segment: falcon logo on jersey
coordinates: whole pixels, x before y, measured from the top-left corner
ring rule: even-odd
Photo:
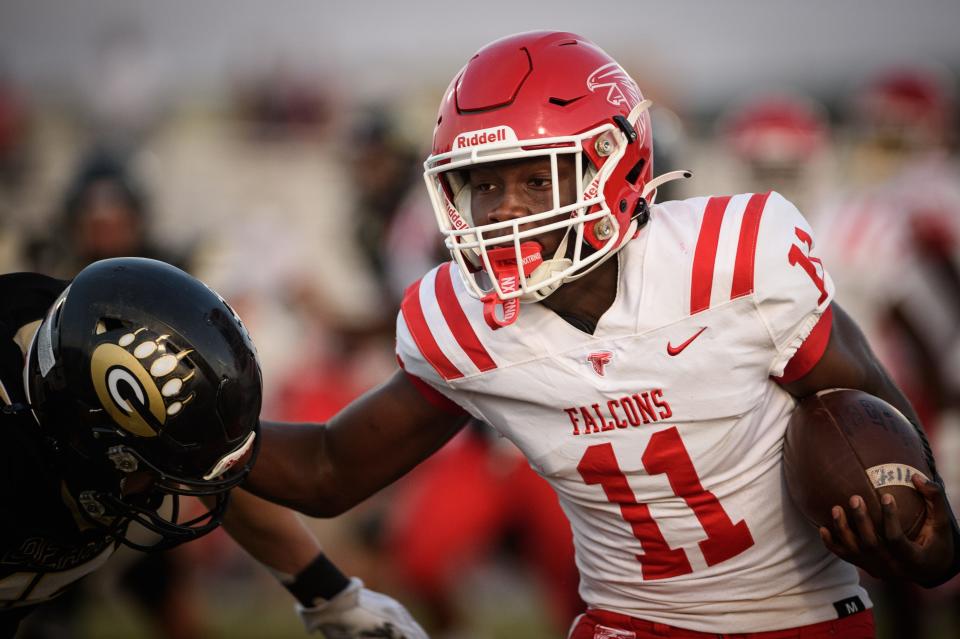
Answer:
[[[613,353],[609,351],[592,352],[585,358],[592,366],[595,373],[600,376],[605,376],[605,366],[610,363],[613,357]]]
[[[131,434],[144,437],[156,437],[168,418],[177,415],[194,397],[194,393],[182,393],[186,383],[193,378],[195,371],[183,359],[193,350],[189,349],[173,353],[167,351],[169,335],[152,335],[145,327],[120,336],[117,344],[106,342],[99,345],[92,354],[90,368],[92,382],[102,406],[116,423]]]
[[[591,92],[606,89],[606,98],[610,104],[619,107],[625,105],[631,109],[640,102],[641,98],[638,87],[629,75],[615,62],[611,62],[593,71],[587,78],[586,85]]]

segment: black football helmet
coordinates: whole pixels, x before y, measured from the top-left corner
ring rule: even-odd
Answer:
[[[149,549],[169,547],[201,536],[219,526],[230,490],[244,479],[256,456],[262,391],[261,372],[255,348],[240,318],[217,293],[181,270],[162,262],[137,257],[102,260],[83,269],[50,308],[30,346],[24,380],[31,408],[56,457],[66,485],[84,520],[107,529],[124,543],[144,550],[145,546],[127,538],[127,525],[134,521],[161,536]],[[180,495],[210,496],[204,513],[184,515]]]

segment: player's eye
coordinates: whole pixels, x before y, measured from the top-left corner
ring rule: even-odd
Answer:
[[[532,176],[528,181],[528,185],[533,188],[537,189],[541,189],[550,188],[552,185],[552,181],[551,177],[547,176]]]

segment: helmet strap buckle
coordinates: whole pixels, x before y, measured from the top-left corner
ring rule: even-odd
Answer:
[[[647,224],[650,218],[650,210],[649,205],[645,198],[641,197],[637,201],[631,220],[636,221],[638,230]]]
[[[635,128],[625,116],[619,114],[612,117],[617,125],[627,138],[629,144],[637,141],[638,135]]]
[[[78,495],[77,499],[80,505],[88,516],[97,519],[103,518],[106,513],[106,509],[102,503],[98,500],[93,491],[83,491]]]
[[[106,455],[114,463],[115,469],[127,474],[134,472],[138,469],[138,462],[135,456],[122,446],[113,446],[108,449]]]

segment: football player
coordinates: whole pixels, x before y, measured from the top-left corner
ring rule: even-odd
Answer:
[[[929,505],[918,541],[908,541],[899,526],[895,501],[884,502],[883,532],[872,526],[860,495],[834,507],[835,523],[817,533],[786,498],[781,475],[782,437],[797,398],[834,387],[857,388],[887,400],[915,420],[914,411],[877,362],[857,327],[833,301],[834,288],[817,255],[811,229],[797,209],[778,193],[752,193],[655,203],[656,187],[681,173],[653,177],[649,103],[626,72],[600,48],[573,33],[535,32],[503,38],[481,49],[454,78],[441,102],[431,153],[425,163],[425,181],[452,258],[409,287],[396,324],[400,371],[324,424],[264,425],[262,455],[247,485],[256,493],[315,515],[334,516],[396,479],[448,441],[472,417],[490,424],[523,451],[532,467],[552,485],[572,526],[586,612],[574,623],[570,637],[770,636],[873,636],[872,606],[851,562],[882,577],[935,585],[958,573],[960,536],[937,479],[914,483]]]
[[[724,163],[730,165],[732,183],[762,191],[775,190],[803,210],[818,205],[825,196],[828,181],[824,174],[829,167],[830,143],[828,119],[824,109],[811,98],[790,92],[782,91],[760,94],[749,98],[733,106],[722,115],[718,129]]]
[[[201,537],[222,524],[250,554],[274,571],[299,603],[297,607],[308,631],[319,629],[333,636],[426,637],[399,602],[364,588],[361,580],[346,578],[321,552],[318,543],[293,512],[238,490],[259,449],[260,369],[255,349],[240,319],[216,293],[174,266],[138,257],[97,261],[67,282],[32,273],[0,275],[0,397],[2,401],[0,474],[0,637],[13,636],[22,617],[107,561],[121,543],[143,550],[161,550]],[[200,513],[183,504],[188,497],[198,497],[205,505]]]

